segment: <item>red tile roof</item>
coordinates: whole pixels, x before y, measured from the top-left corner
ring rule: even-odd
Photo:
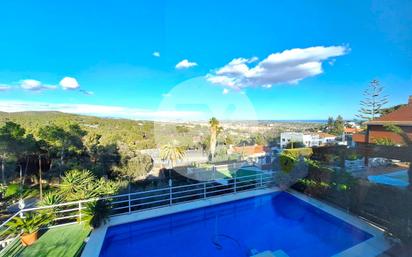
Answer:
[[[360,129],[354,128],[345,128],[344,131],[345,133],[352,134],[356,133],[360,131]]]
[[[400,108],[392,112],[368,122],[366,123],[369,125],[379,125],[388,124],[403,125],[412,126],[412,96],[409,97],[409,102],[407,105]]]
[[[318,132],[320,133],[316,133],[318,134],[320,138],[330,138],[331,137],[336,138],[336,136],[334,135],[322,132]]]
[[[260,154],[266,153],[267,148],[265,146],[261,145],[255,145],[253,146],[247,146],[233,147],[233,151],[237,153],[249,155]]]

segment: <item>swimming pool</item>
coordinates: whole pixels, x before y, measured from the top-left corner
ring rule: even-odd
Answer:
[[[368,176],[368,180],[375,183],[389,185],[399,187],[408,187],[409,185],[407,170],[402,170],[394,172],[393,172],[380,175],[372,175]]]
[[[102,257],[116,256],[169,257],[204,257],[208,256],[225,257],[250,256],[260,252],[282,250],[291,257],[312,256],[322,257],[335,255],[372,237],[372,235],[349,224],[285,192],[276,192],[255,197],[173,214],[130,223],[108,227],[100,253]]]

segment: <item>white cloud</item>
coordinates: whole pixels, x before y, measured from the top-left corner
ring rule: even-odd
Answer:
[[[175,68],[178,69],[184,69],[193,67],[199,65],[195,62],[191,62],[186,59],[183,60],[176,64]]]
[[[155,51],[155,53],[154,51],[152,55],[155,57],[160,57],[160,52],[159,51]]]
[[[170,93],[165,93],[161,95],[164,97],[169,97],[173,95]]]
[[[330,58],[344,55],[350,50],[343,46],[332,46],[328,47],[319,46],[301,49],[297,48],[283,51],[283,52],[271,54],[251,68],[250,64],[257,61],[257,57],[249,58],[237,58],[220,68],[207,75],[207,79],[212,83],[239,89],[249,87],[269,87],[275,84],[283,83],[294,84],[298,83],[300,80],[323,73],[322,66],[322,62]]]
[[[64,77],[59,83],[61,87],[65,90],[75,90],[80,88],[80,86],[76,79],[72,77]]]
[[[202,114],[196,111],[189,111],[163,110],[161,111],[118,106],[95,105],[89,104],[59,104],[40,102],[12,101],[0,101],[0,111],[9,112],[34,111],[57,111],[69,113],[88,115],[93,115],[103,117],[112,117],[136,119],[163,120],[181,119],[183,117],[186,119],[193,119]]]
[[[12,87],[6,84],[0,84],[0,92],[8,91],[12,89]]]
[[[44,84],[40,81],[32,79],[24,79],[26,80],[22,80],[19,82],[19,86],[23,89],[31,91],[51,90],[57,89],[56,88],[56,86],[52,85],[46,85]]]
[[[226,88],[224,88],[222,92],[223,95],[224,93],[224,95],[229,93],[229,90]]]

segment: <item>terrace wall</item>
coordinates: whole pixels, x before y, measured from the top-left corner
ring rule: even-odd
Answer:
[[[393,142],[399,144],[404,144],[406,143],[402,137],[402,136],[387,130],[384,126],[378,125],[370,125],[368,126],[369,132],[369,141],[370,143],[374,143],[376,139],[384,138],[388,138],[389,139]],[[412,140],[412,126],[402,126],[401,129],[405,132],[408,137],[408,138]]]

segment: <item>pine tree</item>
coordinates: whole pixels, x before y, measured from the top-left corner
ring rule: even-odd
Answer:
[[[370,120],[379,117],[382,113],[382,107],[388,102],[387,95],[383,96],[382,93],[384,88],[380,84],[378,80],[374,80],[370,82],[368,88],[364,92],[365,99],[360,102],[361,107],[358,114],[356,116],[361,119],[366,120]]]
[[[342,116],[338,115],[338,116],[334,122],[333,124],[333,128],[330,132],[335,135],[342,135],[344,131],[345,123],[344,118],[343,120]]]

